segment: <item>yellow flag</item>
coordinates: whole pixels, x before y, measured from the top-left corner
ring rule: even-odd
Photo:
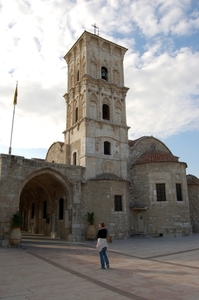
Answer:
[[[17,103],[18,89],[18,84],[17,84],[15,89],[14,98],[13,105],[16,105]]]

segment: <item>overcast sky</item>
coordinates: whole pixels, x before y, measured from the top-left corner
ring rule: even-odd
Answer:
[[[16,105],[12,143],[12,154],[19,155],[29,158],[35,157],[44,158],[49,147],[54,141],[63,141],[63,132],[66,126],[66,108],[63,96],[67,91],[67,66],[63,57],[85,30],[94,32],[92,25],[96,23],[99,28],[99,35],[104,38],[128,48],[124,61],[125,71],[125,86],[130,88],[126,98],[127,112],[127,123],[131,128],[129,132],[129,139],[152,135],[165,143],[170,149],[174,155],[179,156],[179,160],[188,163],[187,174],[192,174],[199,177],[199,30],[199,0],[189,0],[86,0],[0,0],[0,35],[1,39],[0,54],[0,153],[8,153],[9,147],[13,112],[13,99],[16,82],[18,80],[18,104]]]

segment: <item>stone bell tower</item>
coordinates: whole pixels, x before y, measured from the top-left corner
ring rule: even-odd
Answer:
[[[128,140],[128,128],[126,122],[126,109],[125,100],[128,89],[124,85],[123,57],[127,49],[110,41],[106,40],[95,34],[84,31],[84,32],[64,57],[68,65],[68,90],[64,97],[66,101],[67,108],[66,129],[64,132],[66,151],[66,163],[69,164],[82,166],[86,168],[86,179],[93,178],[100,174],[109,173],[113,174],[120,178],[125,180],[127,176]]]

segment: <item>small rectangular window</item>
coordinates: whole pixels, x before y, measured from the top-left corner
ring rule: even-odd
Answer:
[[[165,184],[164,183],[159,183],[161,184],[156,184],[157,200],[158,201],[166,201],[166,200]]]
[[[104,141],[104,154],[106,155],[110,155],[111,153],[111,144],[110,143],[106,141],[105,143]]]
[[[177,201],[182,201],[182,191],[181,184],[176,184],[176,193]]]
[[[114,200],[115,211],[122,211],[122,196],[120,195],[115,195]]]

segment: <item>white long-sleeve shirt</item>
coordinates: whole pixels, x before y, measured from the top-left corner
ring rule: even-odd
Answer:
[[[108,247],[108,244],[106,238],[98,238],[96,247],[99,252],[105,247],[109,248]]]

